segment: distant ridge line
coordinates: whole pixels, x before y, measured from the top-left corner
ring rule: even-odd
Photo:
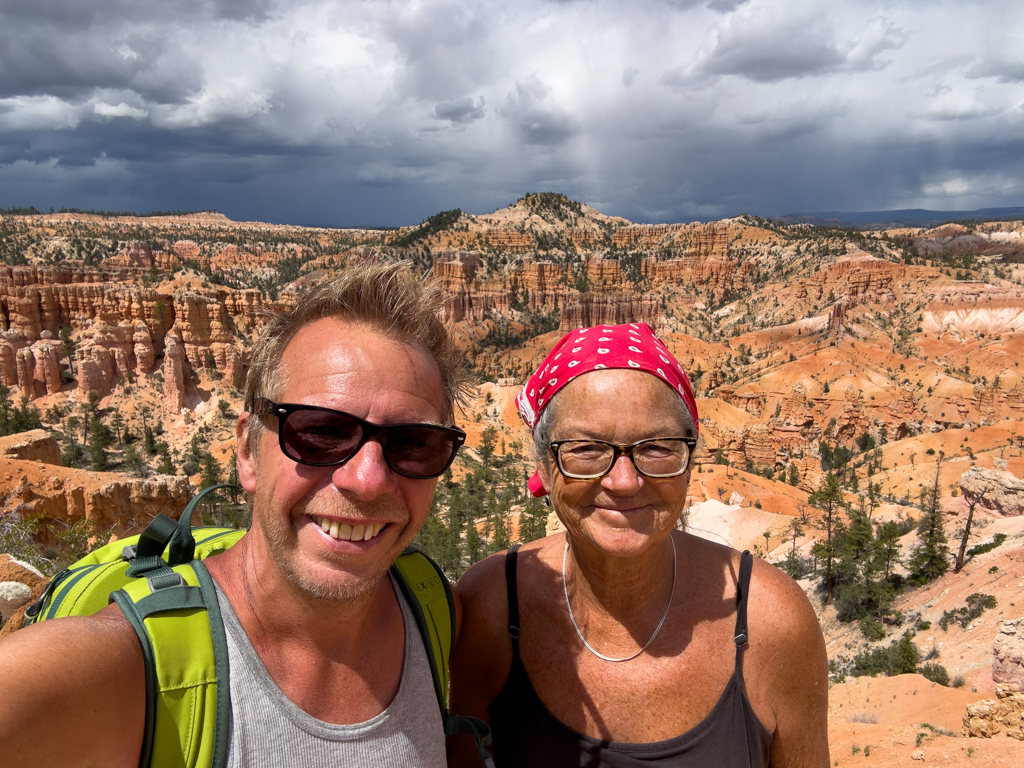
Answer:
[[[971,211],[937,211],[925,209],[903,209],[879,211],[846,212],[840,211],[797,213],[779,217],[773,217],[773,221],[786,224],[796,224],[803,223],[821,226],[852,226],[863,229],[878,229],[898,227],[914,227],[931,226],[954,220],[985,220],[1003,218],[1024,217],[1024,206],[1019,207],[983,208]]]

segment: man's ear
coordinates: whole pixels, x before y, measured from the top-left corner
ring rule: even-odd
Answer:
[[[257,463],[256,456],[249,450],[248,437],[249,420],[253,417],[249,412],[244,411],[239,415],[236,427],[236,438],[237,442],[236,453],[236,464],[240,486],[248,493],[255,493],[256,489]]]

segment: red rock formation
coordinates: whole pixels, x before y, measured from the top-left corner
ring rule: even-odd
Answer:
[[[35,359],[30,348],[23,348],[18,350],[16,367],[17,371],[17,378],[20,396],[29,400],[33,400],[36,396],[35,385]]]
[[[662,224],[658,225],[641,224],[622,227],[613,233],[612,238],[613,246],[620,249],[647,250],[658,248],[667,237],[683,229],[686,225],[676,224],[672,225]]]
[[[845,330],[844,324],[846,315],[852,303],[851,299],[847,296],[842,296],[833,306],[829,316],[828,327],[828,337],[833,338],[839,341],[843,341]]]
[[[1018,516],[1024,514],[1024,481],[1018,478],[1008,471],[981,467],[973,467],[961,475],[959,483],[965,501],[969,504],[975,504],[981,508],[1002,516]]]
[[[578,300],[563,307],[559,330],[564,332],[576,328],[605,324],[613,325],[631,322],[646,322],[656,329],[660,316],[660,305],[656,296],[651,295],[586,293],[579,296]]]
[[[84,400],[88,398],[90,392],[95,391],[102,397],[109,393],[120,380],[136,369],[137,365],[134,353],[134,340],[135,330],[131,324],[124,320],[114,327],[100,320],[85,331],[76,353],[76,368],[78,375],[78,397]]]
[[[31,346],[35,364],[35,389],[38,394],[52,394],[60,391],[62,385],[59,360],[59,344],[53,341],[49,331],[42,331],[40,340]]]
[[[789,464],[795,464],[798,470],[800,489],[811,491],[817,487],[822,477],[820,446],[821,430],[816,421],[818,416],[811,406],[801,385],[797,385],[789,396],[782,402],[779,415],[764,423],[747,425],[735,430],[723,428],[714,421],[702,419],[701,428],[703,451],[699,449],[696,458],[699,463],[711,463],[720,448],[724,459],[731,465],[741,468],[750,467],[759,471],[766,468],[779,473],[787,471]],[[735,393],[732,387],[724,386],[716,390],[716,395],[723,392],[733,397]]]
[[[151,373],[155,366],[155,351],[149,328],[143,323],[139,323],[135,327],[132,339],[135,358],[135,374],[142,376]]]
[[[9,330],[3,332],[0,338],[0,383],[12,389],[18,386],[17,365],[17,351],[26,344],[18,331]]]
[[[190,371],[184,348],[176,329],[168,334],[166,341],[163,370],[163,397],[162,401],[165,414],[175,417],[179,415],[185,404],[185,388]]]
[[[42,514],[46,523],[67,525],[82,519],[93,520],[99,533],[109,531],[114,538],[139,533],[158,512],[176,519],[193,494],[187,477],[157,476],[145,479],[131,478],[112,473],[96,473],[18,459],[0,458],[0,483],[5,489],[4,505],[0,514]],[[43,540],[47,537],[47,526],[43,524],[38,531]]]
[[[16,336],[17,332],[8,332],[0,346],[0,360],[6,369],[3,378],[5,383],[15,379],[20,395],[30,401],[40,396],[59,392],[62,386],[58,356],[58,344],[52,341],[48,331],[42,331],[40,340],[30,347],[24,346],[24,339]],[[13,371],[8,366],[12,353],[15,357]]]
[[[480,263],[477,254],[449,253],[437,255],[434,265],[434,275],[440,282],[445,301],[444,320],[454,322],[468,321],[473,323],[483,321],[490,311],[507,313],[511,307],[514,291],[505,276],[499,276],[489,279],[478,279],[477,274]]]
[[[0,437],[0,456],[8,458],[34,462],[56,466],[62,466],[59,446],[53,436],[45,430],[38,429],[7,436]]]
[[[836,424],[833,434],[836,439],[845,442],[851,441],[868,431],[871,426],[871,420],[866,412],[863,395],[859,391],[855,391],[851,388],[845,392],[843,405],[836,417]]]
[[[1024,686],[1024,622],[1020,618],[1003,622],[993,646],[993,665],[992,676],[994,681],[998,683],[1016,683]]]

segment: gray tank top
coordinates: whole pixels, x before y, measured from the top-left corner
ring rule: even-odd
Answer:
[[[401,607],[405,628],[405,648],[403,672],[397,695],[385,711],[370,720],[358,724],[340,725],[323,722],[306,713],[286,697],[275,683],[250,642],[229,602],[218,587],[217,592],[226,631],[230,669],[230,689],[232,716],[228,761],[229,768],[257,766],[288,766],[292,768],[330,768],[374,766],[445,768],[446,762],[442,722],[424,645],[407,604],[392,580],[392,586]]]

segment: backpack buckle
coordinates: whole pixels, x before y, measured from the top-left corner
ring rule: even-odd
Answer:
[[[146,579],[152,592],[155,593],[160,590],[170,588],[182,586],[185,582],[181,574],[175,571],[169,571],[151,576]]]

